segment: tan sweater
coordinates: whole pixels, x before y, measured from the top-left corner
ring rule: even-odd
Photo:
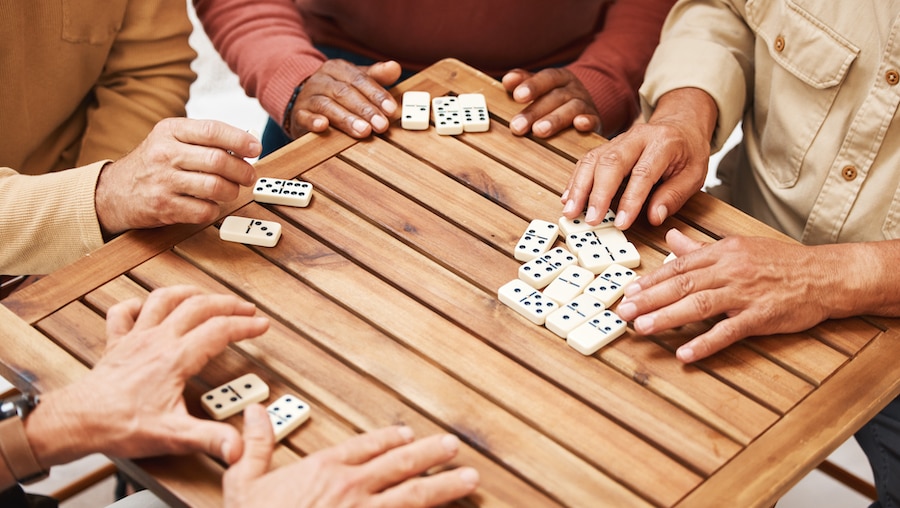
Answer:
[[[0,274],[32,274],[49,272],[86,254],[103,244],[94,206],[94,191],[102,163],[122,156],[135,147],[161,118],[184,115],[190,85],[195,77],[189,66],[196,55],[187,42],[192,29],[183,0],[30,0],[26,2],[0,2],[0,29],[4,35],[3,49],[0,53]]]

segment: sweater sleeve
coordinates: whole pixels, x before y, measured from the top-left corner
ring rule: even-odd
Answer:
[[[314,46],[304,27],[303,20],[292,0],[194,0],[196,12],[213,44],[228,65],[238,76],[242,86],[248,95],[258,98],[262,107],[274,118],[281,122],[285,108],[295,87],[318,70],[326,59]]]
[[[603,136],[612,136],[628,128],[639,114],[639,101],[637,91],[643,80],[644,73],[659,39],[660,32],[667,14],[676,0],[620,0],[612,3],[607,12],[603,24],[578,59],[567,66],[587,88],[601,117]]]
[[[38,176],[22,175],[10,168],[0,168],[0,231],[0,273],[9,275],[36,274],[48,273],[85,255],[104,244],[95,211],[94,192],[101,168],[107,161],[101,161],[86,166]]]
[[[109,52],[102,72],[92,90],[94,100],[87,110],[87,121],[77,165],[84,165],[102,159],[120,157],[138,145],[160,119],[184,115],[190,87],[195,77],[190,65],[196,55],[188,42],[192,27],[183,0],[142,0],[128,2],[121,26]]]

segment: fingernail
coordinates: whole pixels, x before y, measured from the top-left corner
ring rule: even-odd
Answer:
[[[397,104],[393,101],[385,99],[381,104],[381,107],[384,112],[388,114],[393,114],[396,110]]]
[[[545,120],[539,122],[533,126],[533,131],[538,134],[544,134],[549,133],[552,127],[551,123]]]
[[[456,453],[459,447],[459,440],[457,436],[450,434],[444,436],[441,440],[442,445],[448,453]]]
[[[568,200],[569,191],[570,190],[566,189],[560,198],[562,202],[567,202]]]
[[[411,442],[414,438],[414,432],[411,427],[405,426],[398,427],[398,431],[401,436],[406,442]]]
[[[629,283],[624,289],[624,293],[625,297],[630,297],[636,295],[640,290],[640,286],[635,283]]]
[[[226,440],[222,445],[221,450],[222,457],[226,462],[231,463],[230,458],[230,454],[231,446],[230,442]]]
[[[571,213],[575,211],[575,205],[576,207],[574,200],[570,200],[568,201],[567,201],[563,210],[563,214],[565,215],[569,215]]]
[[[510,126],[512,131],[518,133],[524,132],[526,130],[528,123],[526,119],[521,116],[517,116],[510,122]]]
[[[668,215],[668,211],[666,206],[662,205],[661,205],[656,208],[657,215],[660,223],[661,223],[666,219]]]
[[[633,303],[623,300],[621,301],[616,310],[620,317],[625,320],[628,321],[633,319],[636,312],[636,307]]]
[[[619,211],[616,216],[614,223],[615,227],[620,229],[624,227],[630,217],[628,212],[623,211]]]
[[[372,118],[372,124],[376,130],[380,131],[385,129],[388,127],[388,123],[387,119],[379,115],[377,115]]]
[[[323,129],[327,126],[327,120],[319,118],[313,121],[313,129],[319,131]]]
[[[530,95],[529,89],[525,87],[517,87],[513,93],[513,98],[518,101],[523,101],[527,100]]]
[[[596,221],[599,217],[599,212],[595,206],[590,206],[587,211],[585,215],[585,221],[589,223]]]
[[[634,321],[634,325],[636,330],[640,333],[645,334],[652,333],[654,325],[655,320],[653,314],[649,314],[638,317]]]
[[[469,487],[473,487],[477,486],[480,480],[480,476],[478,472],[473,468],[468,467],[459,469],[459,477],[461,481]]]
[[[368,123],[362,120],[358,119],[352,123],[352,127],[354,131],[360,134],[364,133],[369,125]]]
[[[683,362],[688,363],[695,361],[695,354],[692,348],[684,346],[677,350],[676,354],[677,358]]]

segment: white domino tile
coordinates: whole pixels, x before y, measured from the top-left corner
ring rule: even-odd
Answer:
[[[435,130],[439,135],[454,135],[461,134],[463,130],[462,114],[457,97],[449,96],[432,98],[432,113],[434,118]]]
[[[313,192],[313,188],[312,184],[303,181],[263,177],[257,180],[253,192],[254,200],[261,203],[273,204],[300,207],[305,207],[309,205]]]
[[[401,118],[401,128],[408,130],[425,130],[429,128],[431,98],[430,93],[422,91],[407,91],[402,95]]]
[[[490,119],[484,94],[472,93],[470,94],[460,94],[458,97],[460,107],[462,114],[463,128],[464,132],[484,132],[489,130],[490,124]]]
[[[585,288],[594,280],[594,274],[586,269],[581,267],[576,264],[572,264],[564,268],[560,273],[543,291],[544,296],[553,300],[559,304],[563,305],[571,301],[576,297],[584,292]]]
[[[250,404],[262,401],[269,397],[269,387],[255,374],[249,373],[204,393],[201,397],[201,404],[205,411],[217,420],[222,420],[241,411]]]
[[[222,240],[266,247],[272,247],[276,245],[281,236],[282,226],[276,222],[237,216],[228,216],[224,220],[219,230],[219,235]]]
[[[557,335],[562,338],[566,338],[570,331],[588,320],[598,314],[606,308],[595,298],[586,294],[581,294],[565,305],[559,308],[548,315],[544,324],[547,328]]]
[[[609,310],[604,310],[584,323],[574,328],[567,336],[567,344],[583,355],[591,355],[623,334],[626,329],[626,323],[613,312]]]
[[[608,267],[585,288],[584,294],[589,295],[601,302],[607,308],[612,306],[621,297],[624,292],[624,287],[630,282],[636,278],[637,274],[630,268],[617,264],[613,264]]]
[[[279,441],[298,427],[309,418],[311,411],[309,404],[293,395],[287,394],[280,397],[266,408],[268,414],[273,428],[275,440]]]
[[[520,314],[536,325],[543,325],[548,315],[559,307],[557,304],[549,298],[545,298],[540,291],[532,287],[519,279],[514,279],[498,289],[498,297],[500,301]]]
[[[531,221],[527,229],[517,243],[514,253],[515,259],[525,262],[529,261],[545,253],[552,247],[558,236],[559,232],[558,226],[554,223],[538,219]]]
[[[520,266],[518,272],[518,277],[536,289],[542,289],[552,282],[567,266],[575,264],[577,260],[576,256],[563,247],[556,247],[544,254]]]

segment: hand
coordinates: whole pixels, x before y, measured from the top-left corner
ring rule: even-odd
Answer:
[[[615,226],[624,230],[631,226],[646,202],[650,224],[659,225],[672,213],[680,209],[691,196],[702,188],[708,167],[710,144],[717,116],[717,109],[711,97],[698,89],[679,89],[664,95],[649,122],[635,125],[626,132],[591,150],[579,161],[561,198],[564,217],[575,218],[587,208],[584,219],[591,224],[597,224],[604,216],[621,184],[628,181],[619,201]]]
[[[390,427],[355,437],[337,446],[314,453],[296,463],[268,472],[274,444],[270,422],[264,408],[257,404],[244,409],[244,452],[240,460],[228,469],[222,479],[226,508],[258,506],[332,507],[345,506],[382,506],[411,507],[439,505],[467,495],[475,490],[479,480],[477,472],[471,468],[461,468],[421,477],[422,472],[451,460],[458,452],[458,439],[451,435],[436,435],[414,442],[412,430],[407,427]]]
[[[389,127],[388,117],[396,111],[397,103],[384,88],[399,79],[401,72],[400,65],[393,61],[380,62],[368,67],[361,67],[339,59],[327,60],[317,72],[307,79],[293,106],[289,135],[294,139],[309,131],[322,132],[331,125],[355,138],[365,138],[373,132],[384,133]]]
[[[709,330],[680,347],[676,354],[684,362],[692,362],[710,355],[745,337],[803,331],[830,317],[840,305],[831,301],[838,295],[847,295],[833,284],[843,278],[834,274],[840,256],[833,256],[829,247],[810,247],[763,238],[729,237],[711,244],[694,241],[673,228],[666,235],[667,243],[678,258],[627,286],[624,298],[617,308],[617,313],[628,322],[633,320],[635,329],[639,334],[648,335],[723,314],[727,316]]]
[[[232,463],[241,455],[243,443],[238,430],[226,423],[196,418],[187,413],[183,397],[186,380],[199,372],[209,359],[218,354],[230,343],[262,334],[268,327],[268,319],[254,316],[256,306],[229,295],[208,295],[186,285],[153,291],[143,303],[138,299],[125,301],[110,308],[107,318],[107,343],[105,353],[92,370],[81,379],[65,388],[42,396],[42,401],[26,421],[30,441],[42,464],[62,463],[95,452],[131,458],[165,454],[182,454],[201,451]]]
[[[178,223],[202,223],[214,220],[220,211],[217,203],[236,199],[241,186],[251,186],[255,180],[255,169],[241,158],[258,156],[262,146],[256,138],[244,131],[216,121],[171,118],[160,121],[136,149],[119,160],[105,166],[101,172],[95,194],[96,212],[104,234],[111,235],[138,228],[149,228]]]
[[[517,135],[524,135],[531,131],[538,137],[546,138],[570,126],[582,132],[601,132],[601,120],[592,98],[586,88],[572,72],[564,68],[547,68],[536,73],[532,73],[521,69],[514,69],[503,76],[502,82],[507,91],[512,93],[513,99],[518,103],[533,102],[510,120],[510,130]]]

